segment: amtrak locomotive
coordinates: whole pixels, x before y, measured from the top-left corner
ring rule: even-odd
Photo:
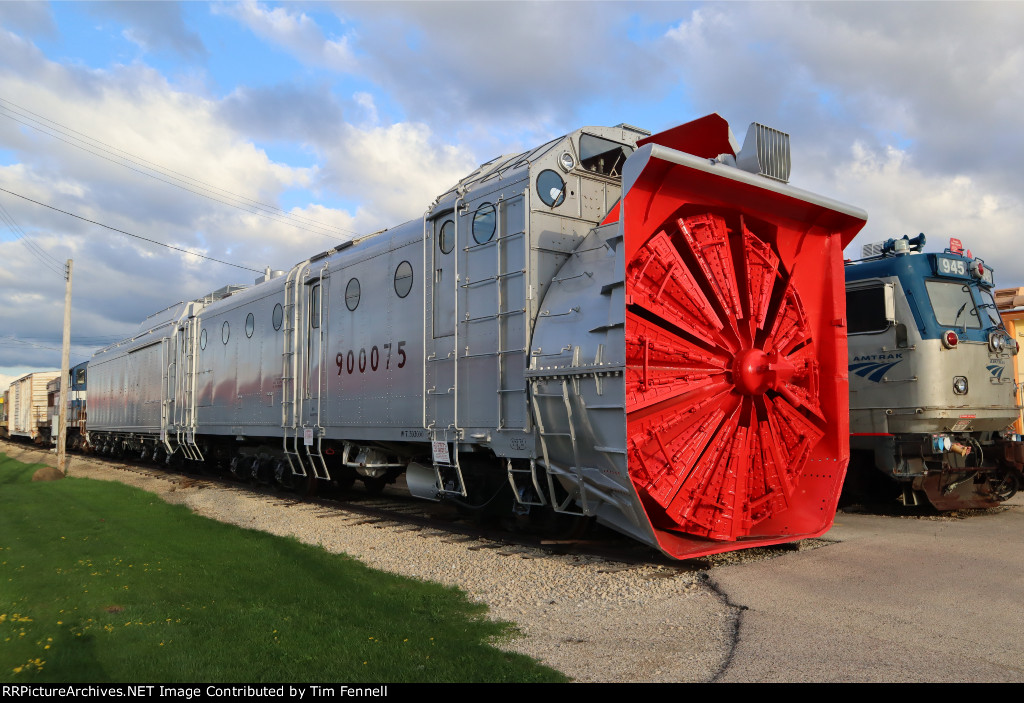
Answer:
[[[991,507],[1011,497],[1021,485],[1021,442],[1012,425],[1020,412],[1012,362],[1020,347],[1005,328],[993,298],[993,270],[953,238],[943,253],[920,253],[926,239],[923,234],[915,238],[904,237],[864,247],[864,259],[846,264],[850,394],[851,463],[845,491],[850,500],[880,491],[913,506],[926,499],[939,510]]]

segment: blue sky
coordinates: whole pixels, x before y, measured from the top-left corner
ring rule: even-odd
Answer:
[[[1024,21],[1021,3],[587,3],[538,3],[0,2],[0,102],[0,187],[100,222],[252,268],[283,268],[356,232],[370,232],[419,216],[433,197],[493,155],[527,149],[585,124],[628,123],[656,131],[714,112],[724,115],[741,139],[750,121],[758,120],[792,134],[794,185],[863,207],[871,222],[847,254],[855,256],[861,243],[925,231],[935,250],[953,235],[994,263],[1000,285],[1024,284],[1024,258],[1015,254],[1023,227],[1024,53],[1017,31]],[[59,354],[33,344],[58,348],[64,283],[39,258],[75,259],[74,360],[85,360],[99,343],[128,333],[152,311],[232,282],[250,282],[249,271],[190,260],[0,192],[0,205],[31,238],[32,251],[0,220],[0,384],[23,372],[57,364]],[[273,219],[252,214],[253,201],[285,212]],[[49,125],[45,134],[23,125],[33,113]],[[85,140],[105,158],[66,143]]]

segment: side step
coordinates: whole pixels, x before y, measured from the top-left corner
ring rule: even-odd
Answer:
[[[439,495],[454,495],[466,497],[467,493],[458,457],[457,442],[449,443],[446,431],[431,430],[432,458],[432,463],[436,478]],[[452,445],[457,450],[452,452]]]

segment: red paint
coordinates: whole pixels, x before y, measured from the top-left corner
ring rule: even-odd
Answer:
[[[847,353],[845,330],[832,322],[846,318],[842,250],[865,223],[861,219],[758,187],[652,158],[622,202],[621,215],[626,266],[626,425],[629,472],[662,548],[679,559],[747,547],[822,535],[831,525],[849,456]],[[697,131],[688,135],[686,125],[643,140],[676,148],[700,141],[696,154],[713,156],[724,151],[718,116],[696,121]]]

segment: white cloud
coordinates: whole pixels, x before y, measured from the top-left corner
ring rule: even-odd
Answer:
[[[48,4],[35,1],[23,1],[7,0],[0,3],[0,26],[4,26],[35,35],[52,36],[57,32]]]
[[[435,196],[477,165],[467,151],[440,143],[424,124],[405,123],[359,127],[345,124],[330,98],[307,94],[306,116],[322,112],[339,118],[336,124],[319,123],[322,129],[300,132],[303,145],[317,158],[313,166],[295,167],[275,161],[234,124],[239,115],[224,109],[239,93],[220,100],[183,90],[143,63],[100,70],[54,64],[15,35],[2,33],[0,45],[19,45],[33,58],[14,68],[0,66],[0,95],[17,97],[18,105],[63,124],[64,139],[92,137],[92,153],[0,117],[0,146],[15,154],[15,164],[0,167],[1,187],[90,219],[187,250],[261,270],[265,266],[283,269],[358,232],[369,232],[419,216]],[[36,243],[60,261],[75,258],[73,337],[127,334],[143,317],[176,301],[193,298],[228,283],[251,283],[256,274],[223,266],[137,240],[1,193],[0,201]],[[0,298],[8,302],[2,312],[2,326],[23,338],[58,347],[63,305],[63,279],[46,270],[19,241],[0,241]],[[312,204],[287,209],[302,226],[289,226],[280,212],[272,220],[216,202],[240,197],[274,206],[287,190],[308,190],[351,203],[350,212]],[[0,346],[0,367],[60,358],[59,353],[13,344]],[[269,141],[299,142],[287,119],[264,122],[261,128]],[[171,179],[209,195],[203,198],[163,182]],[[316,234],[310,220],[335,230],[336,238]],[[136,155],[126,168],[118,150]],[[289,114],[286,97],[279,113]]]
[[[271,9],[258,2],[239,2],[213,6],[215,12],[230,16],[244,24],[258,36],[280,47],[309,64],[337,71],[351,70],[355,65],[355,58],[350,47],[350,37],[346,35],[338,38],[327,38],[315,21],[303,12],[294,12],[286,6]]]
[[[205,59],[207,52],[200,37],[185,26],[180,3],[172,2],[142,2],[126,0],[116,2],[96,2],[83,5],[87,11],[94,15],[120,22],[126,25],[122,32],[124,37],[144,50],[150,52],[168,50],[184,56]]]
[[[337,192],[352,194],[366,203],[367,209],[383,218],[391,216],[390,220],[381,221],[381,226],[391,226],[420,215],[435,197],[475,168],[475,160],[466,149],[437,143],[428,127],[422,124],[400,123],[364,129],[349,125],[345,127],[343,138],[333,145],[324,145],[326,165],[323,175],[324,183]]]
[[[1013,285],[1024,280],[1024,258],[1005,255],[1018,247],[1020,226],[1024,219],[1024,204],[1019,197],[993,191],[969,175],[931,173],[918,167],[907,152],[891,147],[878,152],[859,142],[854,144],[848,160],[823,177],[831,179],[829,186],[841,199],[855,204],[872,203],[869,225],[846,250],[847,258],[859,258],[862,244],[922,232],[928,237],[927,251],[942,251],[951,236],[960,239],[973,253],[993,264],[1001,285]]]
[[[186,14],[174,9],[167,43],[152,33],[161,15],[146,5],[105,8],[145,50],[165,49],[182,61],[169,70],[192,81],[184,86],[143,63],[95,69],[48,60],[31,42],[8,30],[47,31],[49,11],[0,4],[0,95],[100,140],[236,194],[270,204],[288,203],[289,212],[347,230],[369,232],[419,216],[435,196],[488,157],[537,144],[576,125],[581,111],[610,123],[653,118],[655,130],[717,110],[742,133],[748,121],[761,120],[793,134],[795,185],[864,207],[872,218],[858,242],[924,231],[933,243],[957,235],[984,257],[1009,250],[1022,225],[1024,134],[1017,124],[1024,111],[1024,48],[1018,37],[1024,6],[1016,3],[708,4],[461,3],[266,5],[250,2],[213,5],[201,37],[215,37],[215,23],[241,23],[268,46],[266,61],[285,51],[304,66],[272,87],[216,76],[232,92],[220,99],[207,93],[206,49]],[[337,241],[224,206],[127,170],[0,117],[1,184],[84,216],[191,250],[253,266],[282,268]],[[75,256],[77,334],[124,331],[153,310],[233,281],[249,282],[255,275],[158,249],[1,194],[0,201],[58,260]],[[36,274],[39,265],[22,244],[0,241],[0,294],[39,295],[31,309],[3,309],[2,324],[28,335],[59,329],[61,281]],[[1008,255],[994,265],[1007,286],[1024,279],[1024,266]],[[342,28],[332,35],[316,22],[330,11]],[[304,203],[306,199],[345,203],[339,208]],[[0,346],[2,367],[10,350]]]

